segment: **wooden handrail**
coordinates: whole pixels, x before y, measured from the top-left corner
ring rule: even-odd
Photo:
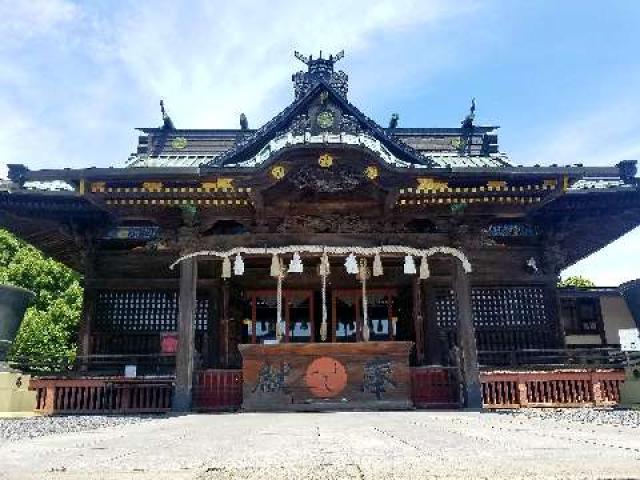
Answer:
[[[135,413],[157,413],[169,411],[171,407],[174,381],[171,379],[152,378],[130,379],[119,377],[89,378],[72,378],[48,377],[31,379],[28,389],[36,391],[36,412],[49,415],[58,414]]]
[[[551,407],[592,405],[596,406],[613,405],[619,403],[620,393],[620,387],[624,381],[625,377],[624,371],[619,369],[597,369],[593,370],[577,369],[569,370],[565,369],[556,371],[483,371],[480,375],[482,387],[484,405],[488,408],[509,408],[531,406]]]

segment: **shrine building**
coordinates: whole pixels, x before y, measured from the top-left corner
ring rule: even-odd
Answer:
[[[459,126],[436,128],[404,127],[395,113],[387,125],[379,125],[348,100],[348,76],[335,68],[342,55],[314,58],[296,54],[306,67],[293,76],[293,101],[259,129],[251,129],[244,114],[237,129],[189,129],[172,120],[162,105],[162,126],[139,128],[138,145],[124,167],[32,170],[23,165],[9,164],[9,185],[0,194],[0,225],[83,276],[84,296],[77,366],[32,380],[41,412],[204,410],[296,410],[399,409],[429,406],[469,407],[550,404],[615,403],[621,377],[616,362],[619,340],[601,319],[589,323],[571,318],[580,331],[566,331],[556,285],[561,271],[640,225],[640,185],[636,177],[636,161],[622,159],[614,166],[556,165],[553,158],[540,158],[545,165],[517,166],[499,147],[497,126],[475,124],[475,101]]]

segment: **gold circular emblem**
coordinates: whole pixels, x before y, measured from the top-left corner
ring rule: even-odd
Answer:
[[[365,169],[364,173],[367,178],[371,180],[377,179],[379,175],[379,171],[376,166],[370,165]]]
[[[177,137],[172,140],[171,145],[174,149],[184,149],[187,145],[187,139],[183,137]]]
[[[452,147],[456,148],[456,149],[460,148],[462,144],[462,140],[460,138],[454,137],[453,139],[452,137],[450,144],[451,142]]]
[[[333,158],[330,154],[326,153],[322,155],[321,155],[318,160],[319,165],[324,168],[328,168],[332,166],[333,162]]]
[[[328,129],[332,127],[334,123],[334,116],[332,112],[328,110],[324,110],[317,115],[317,123],[320,128],[324,129]]]
[[[281,179],[284,177],[285,173],[285,169],[284,167],[280,165],[275,165],[277,166],[272,167],[271,172],[272,177],[277,180]]]

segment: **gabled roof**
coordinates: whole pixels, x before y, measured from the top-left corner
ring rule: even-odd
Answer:
[[[362,113],[359,109],[349,102],[324,80],[321,80],[303,96],[296,100],[251,135],[245,138],[219,157],[210,162],[205,166],[213,167],[239,163],[259,153],[266,144],[287,128],[300,113],[304,113],[311,103],[321,92],[326,91],[333,101],[342,109],[343,113],[353,116],[364,130],[378,140],[393,154],[401,159],[410,163],[429,166],[436,166],[433,161],[421,155],[418,151],[396,139],[375,122]]]
[[[511,166],[505,154],[498,153],[496,126],[473,126],[469,128],[384,128],[368,117],[352,104],[328,82],[320,80],[258,130],[242,129],[205,129],[139,128],[145,135],[139,137],[138,151],[130,157],[128,167],[195,167],[202,166],[204,170],[229,166],[248,167],[257,166],[277,150],[294,145],[306,144],[344,143],[372,149],[390,164],[400,167],[435,168],[478,167],[493,168]],[[292,137],[288,131],[299,116],[307,113],[309,107],[323,91],[350,121],[357,125],[358,134],[343,132],[339,134],[325,132],[311,136],[309,131]]]

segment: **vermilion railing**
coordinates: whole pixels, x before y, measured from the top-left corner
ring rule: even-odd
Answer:
[[[422,367],[411,367],[412,398],[415,408],[456,408],[459,404],[459,391],[458,384],[457,369],[452,368],[424,366]]]
[[[484,406],[488,408],[548,407],[585,406],[609,406],[616,405],[620,399],[620,388],[624,380],[624,371],[620,369],[600,369],[591,371],[585,370],[526,371],[519,372],[499,371],[485,371],[481,373],[482,394]]]
[[[481,371],[481,382],[484,407],[489,408],[600,406],[614,406],[620,401],[620,388],[624,380],[624,373],[622,369],[594,370],[516,371]],[[173,379],[159,378],[135,378],[131,379],[120,377],[82,378],[40,377],[31,379],[29,388],[36,391],[36,412],[44,414],[92,414],[119,413],[123,414],[158,413],[170,411],[173,391]],[[241,370],[202,370],[195,373],[193,392],[194,410],[207,411],[233,411],[239,409],[242,403],[243,378]],[[412,401],[417,408],[455,408],[459,406],[459,394],[458,377],[455,369],[440,367],[412,367],[411,373]]]
[[[196,372],[193,389],[193,405],[195,410],[206,411],[231,411],[239,409],[242,403],[242,398],[243,378],[241,370],[232,370],[209,369]]]
[[[36,391],[36,412],[44,414],[92,414],[115,413],[158,413],[170,411],[172,398],[173,380],[157,379],[127,379],[122,377],[102,378],[60,378],[43,377],[32,379],[28,388]]]

